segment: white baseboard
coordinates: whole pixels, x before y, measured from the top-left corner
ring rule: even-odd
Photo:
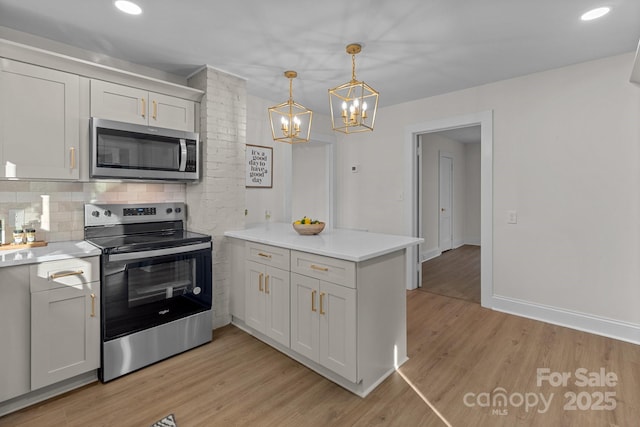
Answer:
[[[492,298],[492,309],[511,314],[586,332],[607,337],[640,345],[640,325],[606,318],[578,312],[532,303],[525,301],[494,295]]]
[[[464,243],[464,245],[470,245],[477,246],[481,246],[481,239],[479,238],[475,239],[466,239]]]
[[[465,243],[465,241],[461,239],[459,240],[455,240],[454,239],[452,248],[455,249],[456,249],[464,245]]]
[[[420,256],[421,262],[424,262],[437,257],[441,255],[443,253],[437,248],[431,250],[422,252],[421,252]]]

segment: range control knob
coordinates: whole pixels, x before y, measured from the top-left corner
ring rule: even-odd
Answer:
[[[97,217],[96,218],[100,216],[100,215],[99,211],[95,210],[94,211],[93,210],[91,214],[93,217]]]
[[[109,210],[106,210],[104,213],[104,214],[106,217],[110,217],[112,214],[113,213]]]
[[[180,207],[176,207],[175,210],[176,213],[180,213],[182,209]]]
[[[173,211],[173,209],[171,208],[167,208],[166,211],[167,214],[171,214]]]

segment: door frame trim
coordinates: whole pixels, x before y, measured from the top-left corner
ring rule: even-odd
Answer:
[[[449,210],[450,208],[450,229],[449,227],[450,234],[449,239],[451,244],[449,249],[455,249],[454,238],[454,161],[454,156],[450,153],[445,151],[439,150],[438,157],[438,207],[442,208],[441,204],[442,188],[441,174],[442,159],[445,158],[449,159],[451,163],[451,168],[449,172],[450,176],[450,189],[449,193],[450,203]],[[441,253],[444,251],[441,246],[442,238],[442,230],[441,213],[439,210],[438,217],[438,248]]]
[[[411,236],[418,236],[417,208],[418,204],[418,163],[420,159],[418,155],[418,136],[421,134],[477,125],[481,125],[481,280],[481,306],[489,308],[494,307],[493,294],[493,109],[480,112],[438,119],[406,126],[404,138],[405,173],[404,178],[404,220],[405,234]],[[406,285],[407,289],[416,289],[420,277],[418,260],[419,252],[417,245],[407,249]]]

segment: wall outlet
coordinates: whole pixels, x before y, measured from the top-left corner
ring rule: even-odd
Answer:
[[[25,213],[24,209],[9,209],[8,222],[9,226],[16,228],[21,228],[24,226],[25,218]]]
[[[509,210],[507,213],[507,223],[510,224],[517,224],[517,211],[513,210]]]

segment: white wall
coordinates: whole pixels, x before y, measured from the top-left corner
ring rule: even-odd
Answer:
[[[640,328],[640,244],[640,175],[640,89],[628,82],[634,54],[629,53],[384,108],[379,111],[374,132],[340,137],[338,141],[337,198],[338,226],[359,226],[375,231],[402,234],[405,229],[403,182],[403,140],[405,127],[435,119],[493,110],[494,194],[493,202],[494,252],[494,295],[539,305],[614,320]],[[506,211],[518,210],[518,225],[506,224]],[[355,162],[363,164],[359,176],[348,175],[347,166]]]
[[[265,210],[271,211],[271,222],[278,222],[289,221],[290,213],[290,202],[287,197],[288,179],[290,175],[291,161],[291,145],[273,142],[268,113],[268,108],[277,103],[253,96],[247,96],[247,144],[273,147],[273,188],[246,188],[246,207],[248,214],[244,222],[248,224],[266,223]]]
[[[278,103],[253,96],[248,96],[247,115],[247,144],[259,145],[273,147],[273,188],[246,188],[247,224],[257,224],[266,223],[265,210],[271,210],[271,222],[287,222],[304,215],[326,221],[328,217],[328,208],[325,198],[327,191],[327,171],[326,154],[327,144],[336,140],[331,130],[330,117],[314,113],[310,142],[292,145],[273,141],[267,108]]]

